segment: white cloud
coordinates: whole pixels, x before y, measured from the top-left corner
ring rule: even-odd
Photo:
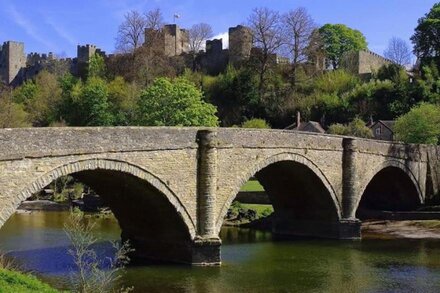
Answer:
[[[216,35],[211,39],[222,39],[223,43],[223,49],[225,49],[229,48],[229,34],[228,32],[224,32]]]
[[[51,26],[52,29],[62,38],[72,45],[77,45],[78,43],[77,39],[73,37],[70,33],[58,24],[48,17],[46,17],[45,20],[46,23]]]
[[[45,46],[50,50],[54,50],[55,48],[54,44],[53,43],[49,41],[39,33],[37,29],[29,20],[16,10],[14,6],[11,5],[7,11],[10,15],[11,19],[19,26],[31,37]]]

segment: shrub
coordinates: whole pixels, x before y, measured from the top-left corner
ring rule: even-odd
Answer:
[[[255,119],[248,120],[242,123],[241,127],[243,128],[247,128],[264,129],[269,129],[271,128],[269,124],[263,119],[253,118]]]

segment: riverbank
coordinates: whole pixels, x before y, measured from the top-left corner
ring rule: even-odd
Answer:
[[[362,232],[363,238],[370,239],[398,239],[402,238],[409,239],[440,239],[440,220],[420,220],[402,221],[380,220],[373,220],[369,221],[362,222]]]
[[[35,277],[29,274],[24,274],[19,272],[2,269],[0,269],[0,293],[9,293],[14,292],[25,293],[29,292],[50,293],[59,293],[60,291],[52,288],[48,285],[42,282]]]

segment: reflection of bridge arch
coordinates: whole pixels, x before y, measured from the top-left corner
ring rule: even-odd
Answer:
[[[370,207],[376,205],[377,209],[400,210],[413,209],[418,205],[423,204],[424,198],[418,181],[410,169],[404,164],[395,160],[387,160],[374,169],[371,176],[363,178],[359,186],[360,188],[359,197],[356,204],[356,211],[363,205],[370,205]],[[371,205],[372,201],[377,202]]]
[[[33,194],[38,192],[55,180],[59,177],[91,171],[110,171],[122,174],[127,174],[141,180],[151,186],[166,198],[168,202],[172,205],[186,227],[191,238],[195,238],[195,226],[186,209],[171,189],[163,182],[158,178],[142,168],[126,162],[116,160],[102,159],[87,159],[68,163],[58,167],[29,183],[18,195],[12,198],[13,202],[11,204],[12,208],[4,209],[1,213],[2,217],[1,225],[13,214],[20,204],[20,203],[28,198]]]
[[[278,175],[286,175],[284,171],[293,170],[298,170],[290,174],[291,187],[295,186],[295,183],[299,184],[302,182],[299,177],[308,177],[314,183],[314,187],[310,186],[302,191],[312,189],[317,186],[322,187],[319,191],[326,194],[315,194],[325,201],[324,196],[329,199],[327,208],[331,209],[334,216],[335,221],[341,219],[341,210],[339,202],[334,189],[325,175],[319,168],[319,167],[310,160],[302,155],[294,153],[282,153],[270,157],[250,167],[243,176],[239,177],[235,183],[233,192],[228,196],[226,201],[223,205],[217,220],[216,229],[220,231],[225,215],[240,189],[254,174],[262,183],[272,200],[277,200],[281,190],[273,190],[277,187],[271,189],[271,179],[269,173],[273,173],[278,168],[280,173],[275,177],[282,177]],[[267,174],[263,174],[265,169]],[[299,195],[295,194],[292,198]],[[284,190],[288,192],[293,190]]]

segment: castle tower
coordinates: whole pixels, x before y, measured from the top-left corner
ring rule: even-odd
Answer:
[[[164,55],[169,57],[178,56],[184,53],[188,53],[190,49],[189,42],[189,34],[187,30],[179,28],[176,24],[167,24],[169,25],[164,25],[162,29],[158,30],[147,28],[145,30],[145,45],[150,46],[157,46],[163,51]]]
[[[26,57],[24,51],[24,43],[11,41],[6,41],[0,49],[0,80],[4,82],[8,85],[15,83],[19,83],[22,77],[21,75],[23,70],[26,66]]]
[[[239,26],[229,28],[229,62],[234,63],[232,64],[249,59],[253,43],[252,33],[250,28],[241,25],[237,25]]]
[[[77,56],[76,75],[77,75],[84,78],[86,76],[88,68],[89,63],[93,55],[98,54],[104,57],[106,56],[105,52],[98,48],[94,45],[88,44],[82,46],[80,45],[77,46]]]

